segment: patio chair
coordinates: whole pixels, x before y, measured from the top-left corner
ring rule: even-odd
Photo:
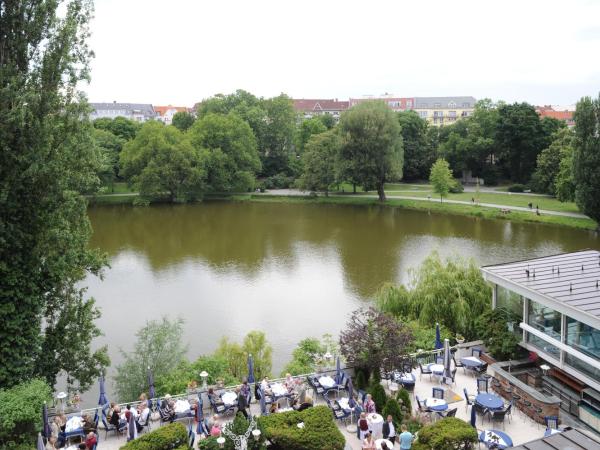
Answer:
[[[488,391],[488,380],[483,378],[478,378],[477,381],[477,387],[478,393],[487,393]]]
[[[409,392],[409,393],[414,394],[415,387],[415,383],[401,383],[403,388],[404,389]]]
[[[420,363],[419,362],[420,376],[419,378],[421,381],[422,375],[430,375],[430,381],[433,373],[427,366],[427,368],[423,368],[422,364]]]
[[[429,415],[432,411],[421,403],[420,399],[418,395],[415,395],[415,398],[417,405],[418,412],[422,413],[427,414]]]
[[[480,366],[476,367],[475,367],[472,369],[474,372],[483,376],[487,374],[488,363],[485,363]]]
[[[454,408],[446,411],[442,411],[436,412],[441,418],[451,417],[455,417],[457,412],[457,408]]]
[[[435,388],[432,388],[432,394],[433,398],[440,399],[444,400],[444,390],[445,389],[433,387]]]
[[[461,361],[457,361],[454,354],[452,356],[452,360],[454,363],[455,368],[461,368],[465,369],[465,367]],[[466,371],[465,372],[466,374]]]
[[[125,422],[120,422],[118,427],[111,424],[107,422],[106,417],[103,413],[102,418],[102,422],[104,426],[105,430],[105,439],[106,439],[109,432],[114,431],[116,436],[118,436],[123,432],[127,430],[127,423]]]
[[[435,363],[438,364],[444,364],[444,361],[442,356],[437,356],[436,354]]]
[[[411,362],[410,361],[406,361],[402,363],[402,369],[403,373],[412,373],[413,367]]]
[[[218,404],[211,398],[209,398],[209,401],[213,410],[216,414],[221,414],[225,412],[226,410],[226,406],[223,404],[222,403]]]
[[[465,388],[463,389],[466,403],[466,411],[468,411],[468,407],[471,406],[473,406],[475,398],[474,396],[468,394],[467,389]]]
[[[505,425],[505,420],[508,416],[510,422],[510,418],[511,404],[507,408],[500,410],[494,410],[486,409],[484,413],[484,417],[486,414],[490,416],[489,417],[490,422],[502,423],[502,427],[504,431]]]
[[[347,411],[341,408],[337,410],[333,409],[332,411],[335,419],[338,420],[343,421],[345,424],[347,419],[351,414],[350,411]]]
[[[545,416],[544,419],[546,426],[547,429],[559,429],[559,424],[558,417],[556,416]]]
[[[481,354],[482,354],[482,350],[479,348],[473,348],[472,351],[472,356],[479,358],[480,358]]]

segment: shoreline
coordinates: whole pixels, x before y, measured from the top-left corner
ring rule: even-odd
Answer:
[[[443,214],[471,216],[469,217],[499,220],[507,220],[520,223],[542,224],[596,231],[599,226],[591,219],[547,214],[537,215],[533,212],[513,210],[507,213],[497,208],[475,205],[459,204],[426,199],[420,200],[389,198],[383,204],[376,198],[362,195],[344,194],[332,194],[328,197],[321,194],[317,196],[301,195],[287,195],[263,193],[244,193],[239,194],[207,195],[203,201],[220,201],[288,203],[338,204],[347,205],[373,205],[431,212]],[[95,205],[133,204],[134,200],[139,196],[136,192],[129,194],[111,194],[92,197],[88,198],[90,206]]]

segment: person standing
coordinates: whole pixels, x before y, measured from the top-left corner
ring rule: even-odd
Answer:
[[[396,432],[391,415],[388,415],[386,421],[383,425],[382,430],[383,438],[388,440],[392,442],[394,445],[396,436]]]
[[[237,395],[237,403],[238,413],[242,413],[245,418],[248,419],[248,414],[246,410],[247,406],[247,399],[246,397],[239,387],[236,387],[235,391]]]
[[[372,433],[369,431],[366,436],[362,444],[362,449],[365,450],[376,450],[376,445],[375,441],[372,436]]]
[[[365,407],[365,412],[368,414],[376,413],[376,406],[372,398],[371,394],[367,394],[366,400],[364,405]]]
[[[400,441],[400,449],[403,450],[410,450],[412,447],[412,443],[414,439],[414,436],[408,430],[405,424],[401,425],[401,431],[402,431],[399,437]]]

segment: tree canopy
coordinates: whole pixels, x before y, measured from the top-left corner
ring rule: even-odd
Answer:
[[[380,201],[385,201],[384,183],[391,181],[398,181],[402,178],[403,156],[403,149],[399,123],[393,112],[384,102],[376,101],[366,101],[355,106],[343,113],[340,122],[340,131],[344,141],[341,151],[341,157],[344,161],[346,178],[352,182],[363,186],[365,190],[376,188]]]
[[[431,168],[430,178],[429,179],[432,185],[434,192],[440,195],[440,202],[449,192],[454,183],[454,180],[448,162],[445,160],[440,158],[435,162]]]
[[[300,181],[300,185],[303,189],[311,191],[323,191],[327,194],[331,185],[336,182],[336,178],[340,150],[342,145],[342,141],[337,130],[330,130],[311,137],[306,146],[306,150],[302,156],[303,164],[303,171]]]
[[[0,157],[0,321],[0,387],[9,387],[39,375],[53,386],[58,374],[66,373],[70,388],[86,389],[107,363],[106,347],[92,352],[90,342],[99,332],[93,321],[99,313],[93,302],[78,285],[88,273],[99,274],[105,260],[88,246],[91,229],[82,192],[93,192],[98,186],[99,153],[93,142],[85,97],[77,90],[79,83],[88,80],[88,63],[91,53],[86,44],[91,9],[88,1],[72,0],[62,4],[58,13],[58,2],[38,1],[2,2],[0,18]]]
[[[407,111],[397,113],[399,123],[401,127],[401,134],[403,142],[404,154],[404,159],[403,176],[405,180],[422,180],[428,178],[428,172],[435,159],[436,148],[431,145],[427,137],[428,127],[427,122],[423,119],[414,111]]]
[[[188,130],[193,124],[196,118],[190,113],[186,111],[177,111],[173,116],[172,121],[172,125],[179,129],[179,130],[183,132]]]

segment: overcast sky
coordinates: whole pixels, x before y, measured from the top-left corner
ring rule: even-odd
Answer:
[[[284,92],[295,98],[347,98],[389,92],[405,97],[467,95],[541,104],[573,104],[583,95],[597,95],[600,89],[600,1],[463,0],[389,1],[280,0],[274,1],[250,0],[96,0],[90,45],[97,55],[92,63],[92,83],[85,88],[91,102],[137,102],[188,106],[217,93],[229,93],[240,87],[260,96],[272,96]]]

